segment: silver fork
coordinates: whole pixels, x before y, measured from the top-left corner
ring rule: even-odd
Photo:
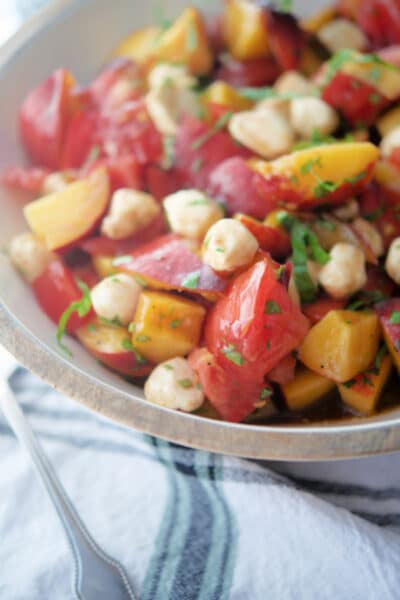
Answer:
[[[60,521],[67,539],[74,560],[73,590],[78,600],[136,600],[130,584],[126,572],[120,563],[106,554],[93,539],[86,528],[68,497],[43,450],[35,436],[10,387],[8,381],[17,366],[13,358],[0,345],[0,405],[7,420],[19,441],[29,455],[39,477],[52,502]]]

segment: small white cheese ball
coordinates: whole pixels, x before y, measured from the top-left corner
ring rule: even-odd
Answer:
[[[298,135],[303,138],[309,139],[316,130],[323,136],[326,136],[334,132],[339,123],[339,119],[334,109],[325,102],[319,98],[311,97],[297,98],[292,100],[290,108],[290,118],[292,126]]]
[[[112,198],[110,208],[108,213],[102,222],[101,229],[102,233],[108,237],[117,240],[126,238],[134,234],[149,225],[161,212],[161,207],[151,195],[143,192],[127,188],[121,188],[114,192]]]
[[[333,54],[334,54],[343,48],[362,52],[368,47],[368,39],[360,28],[353,22],[344,18],[339,18],[330,22],[319,29],[317,33],[317,36],[320,42]]]
[[[21,273],[28,282],[32,282],[44,272],[51,261],[55,259],[54,254],[49,251],[44,242],[33,234],[28,232],[14,236],[8,247],[10,259],[14,265]]]
[[[334,210],[333,213],[336,217],[342,221],[350,221],[359,215],[359,205],[356,199],[352,198],[351,200]]]
[[[367,280],[365,265],[365,257],[363,251],[351,244],[345,243],[338,243],[330,250],[330,261],[322,267],[319,273],[319,282],[328,294],[334,298],[340,299],[348,297],[360,290],[365,284]]]
[[[394,239],[391,243],[386,259],[385,265],[385,269],[388,274],[393,281],[398,285],[400,285],[400,237]]]
[[[224,217],[223,209],[213,200],[200,191],[195,189],[188,189],[179,191],[168,196],[163,200],[163,204],[168,222],[172,231],[192,240],[202,241],[209,228],[216,222]]]
[[[148,401],[171,409],[180,410],[187,412],[191,412],[198,409],[204,403],[204,394],[199,384],[195,373],[185,358],[178,357],[169,360],[158,365],[152,372],[145,383],[144,390],[145,397]]]
[[[294,70],[285,71],[276,81],[273,87],[278,94],[292,93],[296,94],[307,95],[313,96],[316,93],[317,87],[301,73]]]
[[[400,126],[393,129],[386,135],[385,135],[381,141],[380,146],[381,155],[385,158],[389,157],[392,152],[395,148],[400,147]]]
[[[288,99],[276,97],[270,97],[272,98],[267,98],[258,102],[253,111],[262,111],[266,110],[268,111],[272,110],[278,112],[287,120],[289,120],[290,108],[290,100]]]
[[[182,88],[192,89],[196,85],[197,81],[195,77],[192,76],[184,65],[174,65],[170,63],[161,63],[152,68],[148,76],[148,85],[151,90],[160,88],[169,83],[172,83]]]
[[[150,90],[145,98],[146,106],[149,114],[157,130],[164,135],[176,135],[179,122],[184,114],[188,114],[194,116],[198,116],[200,110],[200,106],[198,97],[191,89],[177,85],[173,82],[168,81],[160,87],[158,87]]]
[[[384,252],[384,246],[382,236],[374,225],[365,219],[358,217],[352,223],[353,228],[364,241],[370,248],[375,256],[380,257]]]
[[[289,152],[295,141],[295,137],[294,132],[287,118],[280,111],[265,107],[261,110],[245,111],[234,114],[229,121],[229,130],[232,136],[246,147],[263,157],[267,159],[272,159]]]
[[[128,325],[133,319],[142,288],[133,277],[122,273],[107,277],[94,286],[91,291],[91,299],[93,308],[98,316],[111,321],[115,320],[121,323],[121,325]]]
[[[209,229],[203,244],[203,261],[217,271],[224,272],[233,272],[239,268],[247,265],[253,260],[258,248],[258,242],[254,236],[250,233],[246,227],[236,220],[227,218],[220,220]]]

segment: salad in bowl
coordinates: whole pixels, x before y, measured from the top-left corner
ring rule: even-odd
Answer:
[[[289,3],[226,0],[219,15],[210,17],[188,6],[177,19],[132,32],[115,50],[112,62],[89,84],[79,83],[68,69],[58,68],[28,94],[19,109],[19,133],[31,166],[10,166],[3,174],[3,185],[27,194],[23,210],[27,228],[11,240],[7,250],[11,261],[30,285],[38,303],[54,324],[59,351],[70,356],[68,336],[75,336],[93,357],[123,377],[143,384],[145,397],[151,403],[234,422],[266,422],[293,421],[350,414],[369,415],[396,402],[397,371],[400,367],[400,8],[396,2],[342,0],[308,19],[298,20],[290,13]]]

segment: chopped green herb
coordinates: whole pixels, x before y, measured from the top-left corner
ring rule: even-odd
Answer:
[[[189,379],[182,379],[178,381],[178,383],[182,388],[189,389],[193,387],[193,382]]]
[[[152,339],[149,336],[145,335],[137,335],[136,337],[136,341],[140,343],[144,343],[149,341]]]
[[[136,361],[140,364],[146,364],[147,360],[135,349],[130,339],[128,338],[127,338],[122,341],[122,347],[126,350],[130,351],[131,352],[135,355]]]
[[[90,333],[92,333],[97,331],[96,325],[92,323],[90,323],[87,328]]]
[[[362,376],[362,383],[371,387],[374,387],[374,385],[372,381],[368,375],[364,374]]]
[[[163,164],[164,168],[168,170],[173,166],[175,157],[175,140],[174,136],[170,135],[165,135],[163,138]]]
[[[367,221],[373,222],[379,219],[384,213],[384,208],[382,207],[380,207],[374,211],[371,212],[363,215],[364,219],[369,220]]]
[[[166,365],[163,365],[166,370],[173,370],[173,366],[169,364],[164,364]]]
[[[80,317],[84,317],[90,312],[92,304],[90,294],[90,290],[86,284],[82,280],[77,280],[77,283],[82,293],[81,299],[70,304],[68,308],[64,311],[59,320],[56,337],[58,345],[70,358],[72,354],[68,347],[62,343],[62,339],[65,333],[69,319],[75,312]]]
[[[134,333],[136,328],[136,324],[133,322],[131,322],[128,327],[128,332],[130,333]]]
[[[285,265],[280,265],[276,271],[276,279],[279,280],[280,280],[281,277],[285,270]]]
[[[148,285],[145,279],[140,276],[141,275],[136,274],[133,276],[135,280],[140,286],[145,288]]]
[[[359,174],[349,178],[344,179],[344,182],[349,183],[353,185],[357,184],[357,183],[363,179],[364,179],[367,174],[366,170],[359,173]]]
[[[293,8],[293,1],[291,0],[275,0],[275,4],[280,12],[291,12]]]
[[[101,150],[100,146],[96,145],[90,149],[86,158],[81,168],[83,170],[87,169],[93,163],[99,158],[101,151]]]
[[[316,221],[316,225],[325,229],[329,231],[335,231],[337,227],[336,224],[328,220],[323,219]]]
[[[261,392],[260,397],[261,400],[263,400],[268,397],[272,396],[273,392],[271,388],[265,387],[264,387]]]
[[[220,253],[224,253],[225,251],[225,249],[221,247],[217,247],[216,250],[216,252]]]
[[[233,113],[232,111],[228,111],[222,115],[212,127],[208,131],[198,138],[192,142],[191,147],[192,150],[196,150],[200,148],[204,144],[210,140],[216,133],[225,127],[228,123]]]
[[[329,181],[325,180],[320,180],[314,188],[313,193],[315,197],[315,198],[319,199],[337,190],[340,185],[340,183],[336,183]]]
[[[100,316],[98,318],[100,322],[104,325],[114,327],[122,327],[122,324],[118,316],[116,316],[112,319],[108,319]]]
[[[182,324],[182,320],[177,319],[172,321],[171,320],[171,325],[170,325],[172,329],[174,329],[178,328]]]
[[[209,205],[210,201],[206,198],[199,198],[190,202],[189,205],[190,206]]]
[[[387,349],[385,345],[382,345],[377,354],[376,357],[373,370],[376,375],[378,375],[381,368],[383,359],[387,353]]]
[[[303,164],[300,168],[301,175],[305,175],[311,173],[315,165],[321,167],[321,160],[319,156],[317,159],[312,159]]]
[[[227,346],[228,347],[222,349],[222,353],[226,356],[226,358],[235,364],[239,366],[243,366],[243,358],[239,352],[238,352],[233,344],[231,344]]]
[[[400,324],[400,311],[393,311],[391,314],[390,319],[390,323],[395,324]]]
[[[375,67],[369,72],[368,77],[373,83],[378,83],[379,80],[381,76],[382,71],[381,70],[379,67]]]
[[[373,104],[377,104],[380,102],[381,98],[379,94],[375,93],[371,93],[368,98],[369,102],[369,103]]]
[[[352,379],[348,381],[343,383],[343,386],[347,388],[350,388],[354,386],[356,382],[356,380],[354,379]]]
[[[292,151],[302,150],[323,145],[333,144],[339,142],[339,140],[333,137],[329,136],[322,136],[318,129],[314,129],[314,130],[310,139],[299,142],[292,147]]]
[[[239,94],[243,97],[252,100],[256,101],[260,101],[271,98],[285,100],[291,100],[297,98],[309,97],[310,94],[304,94],[293,92],[284,92],[278,93],[274,88],[270,87],[243,87],[238,89]],[[315,90],[315,96],[319,95],[318,90]]]
[[[368,301],[364,299],[360,300],[358,300],[353,302],[345,308],[347,309],[345,310],[357,311],[364,308],[369,305]]]
[[[362,64],[371,64],[370,78],[371,77],[380,79],[376,70],[378,65],[389,69],[398,71],[398,68],[391,64],[385,61],[377,55],[372,53],[370,54],[361,54],[349,49],[341,49],[329,60],[323,84],[324,85],[330,82],[335,75],[342,67],[345,63],[350,62]]]
[[[113,265],[111,266],[117,266],[126,264],[132,261],[132,256],[128,255],[123,255],[125,256],[119,256],[114,259],[113,260],[111,264]]]
[[[268,300],[265,305],[265,309],[264,310],[265,314],[278,314],[282,313],[282,311],[280,307],[276,301],[272,300]]]
[[[195,289],[198,287],[200,280],[200,271],[194,271],[186,276],[183,280],[182,282],[182,286],[185,287],[189,289]]]
[[[289,179],[290,179],[290,180],[294,185],[298,185],[299,181],[297,176],[295,175],[291,175]]]

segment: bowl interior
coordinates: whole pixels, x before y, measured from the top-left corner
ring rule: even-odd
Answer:
[[[256,427],[216,423],[208,430],[206,421],[197,417],[179,414],[170,415],[170,411],[156,407],[144,406],[142,390],[125,381],[100,365],[72,339],[67,341],[74,355],[71,360],[59,354],[55,342],[55,327],[39,309],[29,288],[13,270],[5,253],[0,251],[0,299],[5,310],[8,334],[3,340],[10,347],[14,333],[9,330],[16,328],[18,345],[29,339],[26,348],[15,353],[29,366],[59,386],[85,403],[85,397],[91,394],[94,398],[86,402],[89,406],[110,417],[165,437],[197,446],[249,456],[284,458],[323,458],[359,454],[356,446],[341,452],[339,439],[325,451],[312,451],[310,434],[324,435],[347,430],[349,435],[354,427],[359,427],[360,431],[380,422],[395,424],[400,416],[400,408],[367,420],[314,427]],[[108,59],[117,42],[132,30],[153,23],[160,10],[160,2],[125,0],[75,0],[71,1],[59,0],[18,34],[0,53],[0,173],[6,166],[26,161],[17,136],[17,110],[25,94],[57,67],[62,66],[71,69],[79,81],[88,81]],[[0,222],[0,250],[4,248],[13,235],[26,229],[22,214],[23,198],[0,187],[0,203],[2,211]],[[164,15],[173,16],[188,3],[184,0],[170,0],[162,3]],[[246,437],[241,438],[241,431],[256,441],[256,436],[268,435],[256,450],[246,449]],[[303,434],[303,450],[287,447],[292,431],[295,441]],[[307,2],[307,12],[330,2]],[[74,389],[62,383],[74,372]],[[216,8],[218,3],[198,3],[203,9]],[[304,14],[304,3],[297,1],[294,6]],[[222,436],[220,444],[213,441],[214,432]],[[124,417],[116,410],[124,402]],[[378,441],[372,451],[377,451],[382,447]],[[103,407],[108,395],[110,401],[108,408]],[[171,419],[170,430],[165,420]],[[112,408],[112,398],[118,403]],[[139,416],[146,415],[142,424]],[[79,380],[83,388],[78,392]]]

